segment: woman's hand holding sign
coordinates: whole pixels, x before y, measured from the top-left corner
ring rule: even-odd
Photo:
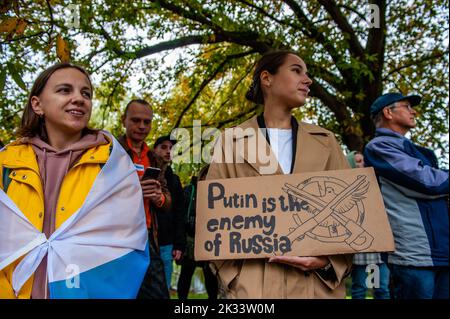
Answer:
[[[303,271],[310,271],[314,270],[321,269],[329,264],[330,262],[328,258],[324,256],[314,257],[309,257],[287,256],[275,256],[270,258],[269,257],[269,262],[277,262],[285,264],[299,268]]]

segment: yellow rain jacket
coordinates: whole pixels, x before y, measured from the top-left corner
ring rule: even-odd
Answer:
[[[17,141],[7,146],[0,154],[0,186],[12,200],[28,219],[41,232],[43,228],[44,206],[44,194],[35,153],[30,144],[23,144]],[[109,157],[111,142],[110,143],[93,147],[86,150],[78,162],[67,173],[62,183],[57,205],[56,218],[56,228],[60,227],[67,219],[81,207],[101,168],[101,164],[105,164]],[[12,286],[12,275],[15,268],[22,258],[20,258],[0,271],[0,298],[16,298]],[[21,289],[17,298],[30,299],[34,276],[31,276]]]

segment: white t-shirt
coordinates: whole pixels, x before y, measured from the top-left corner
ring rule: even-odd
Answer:
[[[282,169],[284,174],[289,174],[291,169],[292,159],[292,129],[286,129],[268,128],[267,131],[269,138],[271,147]]]

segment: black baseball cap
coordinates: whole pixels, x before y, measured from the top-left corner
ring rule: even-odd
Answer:
[[[153,148],[155,148],[160,144],[161,144],[166,141],[170,141],[172,144],[173,145],[177,143],[177,140],[171,139],[170,140],[170,135],[165,135],[157,138],[154,144]]]

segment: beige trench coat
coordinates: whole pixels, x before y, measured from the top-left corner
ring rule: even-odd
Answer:
[[[218,277],[221,293],[227,298],[345,298],[345,288],[344,279],[349,273],[351,269],[352,255],[328,256],[336,275],[337,281],[329,281],[322,279],[315,271],[304,272],[298,268],[280,263],[268,263],[266,259],[250,259],[217,261],[211,262],[211,267]],[[297,135],[297,149],[293,173],[300,173],[350,168],[347,161],[333,133],[315,125],[300,122]],[[244,160],[239,163],[225,163],[213,158],[208,172],[207,179],[217,179],[261,176],[260,168],[267,165],[257,161],[250,161],[246,150],[243,155]],[[218,152],[222,151],[222,156],[225,149],[234,150],[234,146],[239,139],[244,138],[250,143],[255,142],[257,138],[266,148],[266,152],[274,162],[276,158],[264,136],[258,128],[257,118],[253,118],[238,126],[243,129],[254,128],[243,135],[234,135],[230,142],[217,143],[214,152],[216,157]],[[275,174],[284,174],[276,161],[277,166]],[[244,148],[249,146],[244,143]]]

